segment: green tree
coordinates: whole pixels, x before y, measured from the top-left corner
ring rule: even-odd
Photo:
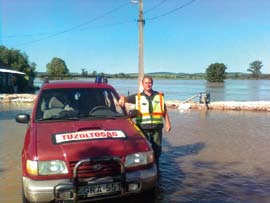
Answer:
[[[50,61],[52,62],[48,63],[46,67],[47,67],[47,73],[49,76],[56,77],[68,76],[69,75],[69,71],[66,65],[64,60],[63,60],[59,58],[55,57]]]
[[[96,74],[100,76],[105,76],[105,73],[101,72]]]
[[[82,68],[81,71],[82,71],[81,74],[83,76],[88,76],[88,71],[84,68]]]
[[[240,74],[238,73],[234,73],[234,76],[232,76],[236,79],[239,79],[240,78]]]
[[[36,64],[34,63],[30,63],[26,54],[21,52],[20,50],[10,49],[9,49],[4,46],[0,46],[0,61],[4,63],[13,69],[22,72],[26,74],[24,75],[16,75],[16,82],[18,86],[18,92],[25,92],[34,88],[33,83],[36,74],[35,72],[36,68]]]
[[[210,64],[208,68],[206,70],[206,78],[208,82],[224,82],[224,79],[226,79],[226,74],[225,70],[228,68],[224,65],[226,64],[220,63],[213,63],[215,64]]]
[[[96,76],[97,75],[97,71],[94,70],[92,73],[92,75]]]
[[[257,79],[260,77],[261,73],[261,69],[263,66],[262,62],[258,60],[254,61],[249,64],[249,68],[246,70],[249,72],[251,72],[252,76],[252,78]]]
[[[120,78],[126,78],[127,77],[125,73],[120,73],[116,75]]]

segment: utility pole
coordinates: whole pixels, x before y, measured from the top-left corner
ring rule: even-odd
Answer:
[[[138,90],[140,93],[143,89],[142,84],[142,79],[144,75],[144,34],[143,30],[145,22],[144,18],[143,17],[143,0],[139,0],[139,16],[138,20],[139,34],[139,47],[138,64]]]

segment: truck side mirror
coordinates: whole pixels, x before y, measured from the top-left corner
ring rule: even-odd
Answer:
[[[24,123],[25,124],[29,122],[30,120],[30,115],[28,114],[17,114],[15,118],[16,122],[20,123]]]
[[[129,112],[129,116],[131,119],[137,117],[139,113],[140,112],[136,109],[131,110]]]

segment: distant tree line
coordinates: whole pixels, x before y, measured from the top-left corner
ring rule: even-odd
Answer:
[[[166,73],[155,73],[149,74],[156,78],[163,78],[186,79],[205,79],[209,82],[224,82],[225,78],[236,79],[251,79],[270,78],[270,76],[264,75],[261,73],[261,69],[263,66],[261,61],[254,61],[249,64],[248,72],[251,72],[251,74],[236,73],[232,74],[226,73],[227,66],[222,63],[216,63],[210,64],[206,70],[205,74],[198,73],[196,74],[186,74],[182,73],[178,74]],[[50,77],[55,77],[59,78],[66,77],[74,77],[75,74],[71,75],[65,63],[62,59],[58,58],[53,58],[51,62],[47,64],[47,72]],[[81,71],[80,76],[85,77],[93,77],[97,75],[105,76],[104,75],[108,76],[112,78],[137,78],[139,74],[127,74],[123,73],[113,74],[98,73],[95,71],[89,74],[87,70],[84,67]]]
[[[107,74],[102,72],[98,73],[97,71],[93,70],[89,73],[86,68],[82,68],[80,73],[71,73],[68,68],[64,60],[55,56],[46,66],[46,73],[44,74],[36,73],[36,64],[29,62],[27,55],[19,50],[9,49],[4,46],[0,46],[0,61],[6,64],[10,67],[14,69],[25,73],[25,75],[18,76],[18,82],[22,93],[31,87],[30,82],[33,81],[36,76],[46,76],[54,79],[58,79],[71,78],[75,76],[86,77],[93,77],[99,75],[104,76],[104,75],[108,76],[112,78],[137,78],[138,74],[134,73],[134,74],[119,73],[115,74]],[[257,60],[250,63],[247,69],[248,74],[242,73],[226,73],[227,67],[224,63],[215,63],[211,64],[206,68],[205,73],[197,73],[193,74],[183,73],[153,73],[149,74],[156,78],[188,79],[205,79],[210,82],[224,82],[225,79],[270,79],[270,74],[262,74],[261,69],[263,66],[262,61]]]

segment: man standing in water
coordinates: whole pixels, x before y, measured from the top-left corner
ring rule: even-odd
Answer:
[[[161,154],[162,148],[161,144],[162,140],[162,129],[164,125],[162,120],[165,120],[165,129],[168,133],[171,129],[171,125],[169,116],[166,107],[163,93],[157,92],[152,89],[153,81],[152,77],[148,76],[144,76],[142,80],[143,92],[126,97],[121,96],[119,102],[122,107],[126,102],[136,104],[136,109],[140,112],[136,118],[136,123],[150,142],[154,151],[155,160],[159,171],[159,158]]]

